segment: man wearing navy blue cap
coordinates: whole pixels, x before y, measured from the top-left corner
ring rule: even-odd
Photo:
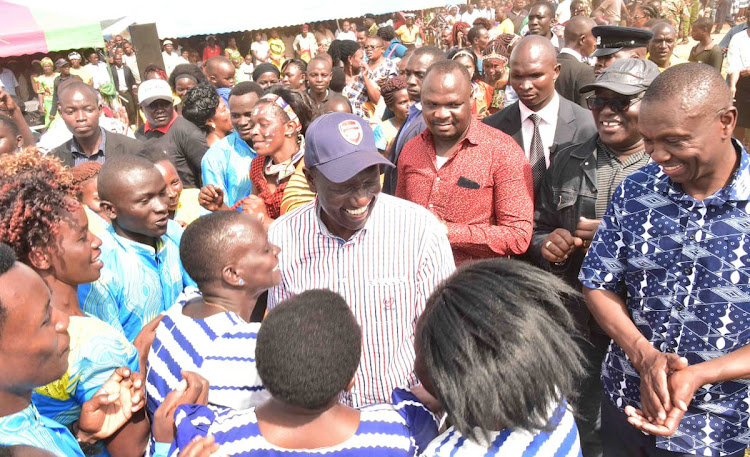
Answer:
[[[614,26],[596,26],[591,31],[596,39],[596,49],[592,55],[597,58],[594,72],[597,77],[610,65],[616,60],[632,58],[637,59],[645,59],[647,55],[647,47],[651,39],[655,35],[650,31],[637,28]]]
[[[451,274],[455,268],[452,252],[443,227],[433,215],[418,205],[381,193],[381,173],[384,167],[392,165],[378,153],[371,128],[365,120],[349,113],[329,113],[318,118],[308,127],[305,138],[305,173],[311,189],[317,193],[317,199],[277,219],[269,228],[269,241],[284,248],[278,256],[282,282],[269,291],[267,308],[271,309],[284,299],[310,289],[329,289],[341,294],[349,305],[362,328],[364,351],[352,388],[343,398],[348,405],[357,407],[390,401],[393,387],[412,386],[418,382],[413,370],[415,357],[413,343],[415,321],[424,309],[427,298],[440,282]]]

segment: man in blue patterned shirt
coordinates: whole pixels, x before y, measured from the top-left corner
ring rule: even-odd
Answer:
[[[742,146],[731,138],[737,115],[728,89],[719,73],[703,64],[686,64],[670,68],[652,82],[641,103],[639,127],[652,163],[626,177],[615,193],[581,269],[580,277],[589,308],[605,332],[613,338],[602,367],[602,379],[605,395],[602,405],[603,456],[742,456],[750,438],[748,387],[750,372],[750,328],[750,166],[750,158]]]

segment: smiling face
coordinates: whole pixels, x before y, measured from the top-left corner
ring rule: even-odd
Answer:
[[[614,111],[609,105],[605,105],[602,109],[591,109],[593,115],[597,130],[603,143],[609,147],[616,151],[624,151],[641,141],[641,136],[638,128],[638,124],[640,108],[640,102],[632,96],[625,96],[609,90],[600,88],[595,90],[594,96],[608,101],[616,99],[629,99],[631,100],[625,111],[621,112]]]
[[[425,79],[422,91],[422,98],[423,116],[427,127],[435,139],[448,142],[457,141],[462,137],[468,128],[471,121],[471,83],[462,72],[454,71],[446,74],[442,74],[435,72],[429,74]]]
[[[233,130],[233,126],[229,109],[222,100],[217,107],[214,115],[207,122],[214,130],[220,132],[225,136]]]
[[[364,227],[371,214],[381,189],[380,176],[380,170],[378,166],[372,166],[360,172],[350,179],[342,183],[335,183],[329,180],[319,171],[305,169],[305,175],[312,191],[317,193],[318,203],[321,209],[321,219],[331,233],[345,240],[349,239],[358,231]]]
[[[242,95],[232,95],[229,99],[229,107],[231,123],[234,129],[244,141],[249,142],[251,139],[252,133],[251,118],[254,107],[258,100],[257,94],[252,92]]]
[[[72,212],[63,211],[57,229],[53,244],[43,249],[49,264],[49,268],[54,277],[63,283],[73,286],[94,282],[99,278],[103,262],[99,260],[101,240],[89,231],[87,216],[82,205]]]
[[[170,162],[168,159],[155,163],[155,166],[162,176],[166,184],[166,188],[168,200],[168,211],[173,214],[178,209],[180,196],[183,189],[183,185],[175,168],[171,161]]]
[[[664,103],[660,101],[649,102],[642,101],[639,126],[646,151],[654,162],[658,163],[673,182],[681,184],[689,194],[694,189],[703,190],[714,187],[711,183],[719,182],[719,187],[725,185],[738,159],[734,150],[727,154],[727,148],[716,146],[726,142],[734,127],[736,119],[736,110],[730,107],[724,108],[717,113],[710,108],[692,106],[687,108],[685,103]]]
[[[258,155],[265,156],[270,156],[281,150],[285,143],[287,138],[286,133],[293,131],[288,120],[284,119],[277,109],[274,104],[265,101],[260,103],[254,108],[251,120],[251,137],[255,151]]]
[[[26,265],[17,262],[6,272],[0,276],[0,301],[3,305],[6,314],[0,335],[0,364],[3,368],[0,378],[0,391],[26,394],[34,388],[45,385],[63,376],[68,368],[69,336],[67,332],[68,316],[51,306],[51,295],[47,286],[39,275]]]

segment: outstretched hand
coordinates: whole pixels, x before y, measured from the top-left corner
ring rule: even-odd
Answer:
[[[145,406],[145,383],[142,374],[132,371],[126,367],[122,367],[115,370],[110,377],[91,399],[83,404],[78,424],[79,434],[78,438],[83,441],[90,442],[109,438],[129,421],[133,414]]]

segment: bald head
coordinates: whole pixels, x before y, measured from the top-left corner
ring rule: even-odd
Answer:
[[[582,16],[573,16],[565,26],[564,33],[564,43],[565,47],[573,48],[573,50],[584,35],[591,35],[591,30],[596,24],[595,20]]]
[[[722,110],[732,106],[732,98],[730,89],[719,72],[711,66],[700,63],[686,63],[669,68],[656,78],[645,93],[642,103],[647,104],[656,102],[679,106],[687,112],[711,116]]]
[[[550,65],[550,67],[554,67],[556,63],[557,51],[551,41],[545,37],[537,35],[528,35],[518,42],[511,53],[510,62],[511,69],[513,68],[514,62],[519,63],[519,61],[532,61]]]
[[[471,77],[467,69],[455,60],[446,60],[440,61],[430,66],[424,77],[423,87],[423,91],[428,88],[439,91],[452,90],[458,94],[466,97],[467,101],[471,96],[472,90],[471,81]],[[450,83],[445,85],[449,78]]]
[[[82,94],[78,97],[83,97],[88,102],[98,105],[98,96],[93,87],[78,80],[71,80],[71,82],[67,82],[61,83],[58,87],[58,99],[61,107],[72,97],[76,94]]]

